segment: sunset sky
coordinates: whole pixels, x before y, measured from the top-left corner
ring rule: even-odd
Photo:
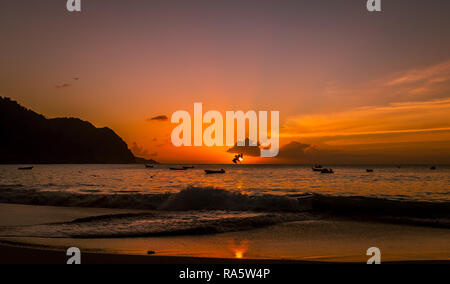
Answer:
[[[3,0],[0,4],[0,95],[10,97],[23,105],[49,117],[78,117],[100,127],[108,126],[118,133],[128,144],[135,154],[170,163],[229,163],[233,154],[227,152],[227,148],[174,148],[170,142],[170,134],[175,125],[170,124],[170,115],[177,110],[186,110],[192,113],[194,102],[202,102],[205,110],[217,110],[223,113],[228,110],[280,110],[281,152],[277,159],[248,158],[247,162],[306,163],[450,163],[450,1],[399,0],[383,2],[383,13],[367,13],[365,0],[279,0],[275,1],[257,0],[223,1],[173,0],[149,1],[129,0],[82,0],[82,13],[68,13],[63,0],[15,1]],[[167,116],[169,120],[151,119],[157,116]]]

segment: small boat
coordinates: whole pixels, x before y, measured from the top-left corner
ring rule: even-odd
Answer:
[[[375,171],[372,169],[366,169],[366,172],[369,173],[371,173]]]
[[[225,172],[225,170],[223,169],[219,170],[205,170],[205,173],[208,174],[224,174]]]
[[[145,165],[145,168],[154,168],[154,166],[152,165]]]
[[[170,170],[177,171],[184,171],[188,169],[184,168],[169,168]]]
[[[335,172],[331,169],[322,169],[321,172],[323,174],[332,174]]]
[[[323,170],[323,166],[321,165],[314,165],[316,166],[312,167],[312,170],[315,172],[321,172]]]
[[[183,166],[184,169],[192,169],[195,167],[193,166]]]
[[[32,170],[33,169],[32,165],[31,167],[19,167],[18,170]]]
[[[433,166],[429,169],[434,170],[438,169],[437,168],[436,166]]]

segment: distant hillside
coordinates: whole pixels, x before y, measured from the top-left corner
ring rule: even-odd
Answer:
[[[91,123],[74,118],[63,118],[47,119],[43,116],[25,108],[8,98],[0,97],[0,131],[1,135],[0,144],[0,163],[12,163],[27,164],[50,163],[62,164],[69,163],[97,163],[101,164],[110,163],[114,164],[123,163],[135,163],[135,159],[127,145],[115,132],[108,128],[96,128]]]
[[[148,159],[137,157],[135,157],[136,163],[141,164],[160,164],[160,163],[152,159]]]

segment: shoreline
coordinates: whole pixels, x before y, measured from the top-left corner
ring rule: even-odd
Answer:
[[[366,263],[368,259],[366,252],[369,247],[379,247],[382,252],[382,263],[441,263],[450,264],[450,229],[370,222],[327,219],[309,220],[286,222],[249,230],[203,235],[184,235],[160,237],[86,238],[50,238],[27,235],[5,235],[0,238],[0,263],[65,263],[68,258],[64,252],[71,247],[81,248],[82,256],[82,263],[121,263],[154,264],[297,264]],[[116,214],[123,214],[143,211],[137,210],[129,210],[19,205],[9,204],[0,204],[0,228],[6,232],[10,226],[31,226],[52,223],[66,223],[78,218]],[[157,254],[147,255],[147,251],[153,251]]]
[[[365,264],[365,262],[337,262],[294,260],[272,259],[238,259],[216,258],[192,257],[162,256],[153,256],[118,254],[97,253],[89,252],[81,254],[81,264],[149,264],[172,265],[266,265],[303,265],[320,264],[324,265],[329,264]],[[66,264],[67,258],[65,251],[22,247],[11,245],[5,245],[0,243],[0,264]],[[382,264],[450,264],[450,260],[407,260],[403,261],[390,261],[382,262]]]
[[[244,264],[328,264],[334,262],[304,261],[293,260],[259,259],[237,259],[217,258],[195,257],[170,256],[140,255],[104,253],[89,252],[83,253],[82,251],[81,256],[82,264],[172,264],[178,265],[199,264],[212,264],[216,265],[227,264],[235,265]],[[65,264],[68,258],[64,250],[25,247],[14,245],[6,245],[0,242],[0,264]]]

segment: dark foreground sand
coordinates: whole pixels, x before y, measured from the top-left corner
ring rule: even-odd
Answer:
[[[424,227],[341,220],[314,220],[279,224],[274,226],[252,230],[211,235],[138,238],[100,239],[78,239],[5,236],[0,238],[0,263],[44,263],[65,264],[67,260],[66,251],[68,247],[79,247],[82,252],[82,263],[87,264],[211,264],[299,264],[322,263],[365,263],[368,258],[365,251],[370,247],[380,247],[382,254],[382,263],[443,263],[450,264],[450,230]],[[91,209],[87,208],[70,208],[0,204],[0,232],[7,232],[9,226],[22,226],[55,222],[66,222],[80,217],[122,213],[126,213],[130,210]],[[146,255],[149,250],[155,251],[157,255]]]
[[[149,256],[88,253],[84,253],[82,256],[82,264],[173,264],[177,265],[190,264],[227,264],[232,265],[257,264],[261,265],[268,264],[321,264],[337,264],[337,262],[304,261],[284,260],[262,260],[240,259],[227,259],[205,258],[181,257]],[[0,264],[65,264],[68,258],[63,251],[37,249],[0,245]],[[429,261],[424,260],[422,261],[408,261],[384,262],[384,264],[450,264],[450,261],[439,261],[435,260]],[[349,264],[358,264],[358,262],[354,262]]]
[[[303,264],[322,263],[320,262],[295,261],[277,260],[250,260],[205,258],[183,257],[159,256],[122,255],[118,254],[86,253],[82,253],[82,264]],[[0,264],[65,264],[68,258],[63,251],[39,249],[0,245]]]

